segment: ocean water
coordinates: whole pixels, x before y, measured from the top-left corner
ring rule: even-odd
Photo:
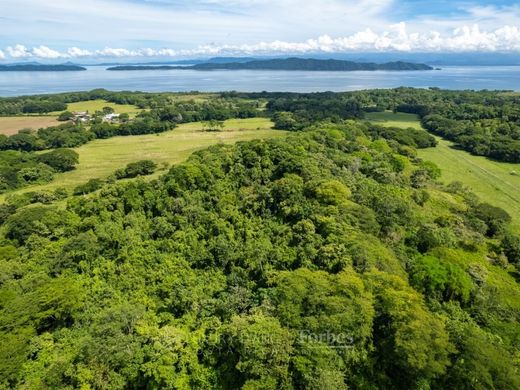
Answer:
[[[92,66],[81,72],[0,72],[0,96],[10,96],[90,90],[100,88],[116,91],[126,90],[133,91],[160,92],[166,91],[179,92],[191,91],[212,92],[235,90],[245,92],[272,91],[307,92],[332,91],[347,91],[378,88],[391,88],[403,86],[420,88],[437,87],[445,89],[502,90],[520,91],[520,66],[451,66],[432,71],[371,71],[337,72],[234,70],[197,71],[193,70],[114,71],[106,71],[106,67]]]

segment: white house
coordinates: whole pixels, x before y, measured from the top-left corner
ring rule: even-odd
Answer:
[[[104,121],[111,122],[117,120],[119,118],[120,114],[115,113],[111,113],[104,116],[103,119]]]

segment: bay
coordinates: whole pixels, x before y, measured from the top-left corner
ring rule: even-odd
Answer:
[[[220,70],[206,71],[184,70],[120,71],[106,71],[106,67],[98,66],[88,66],[87,71],[77,72],[0,72],[0,97],[89,90],[100,88],[116,91],[178,92],[197,91],[203,92],[234,91],[249,92],[266,91],[309,92],[332,91],[347,91],[380,88],[391,88],[403,86],[420,88],[435,87],[446,89],[470,89],[509,90],[520,91],[520,66],[445,66],[441,70],[427,71],[366,71],[344,72],[280,71],[245,70]]]

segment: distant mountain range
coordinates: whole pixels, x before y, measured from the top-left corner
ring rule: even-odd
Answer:
[[[85,71],[86,68],[76,65],[70,64],[50,65],[46,65],[34,63],[29,64],[22,64],[4,65],[0,65],[0,72],[13,71],[21,71],[30,72],[47,71],[51,72],[68,71]]]
[[[278,70],[301,71],[371,71],[382,70],[399,71],[422,70],[431,70],[435,69],[428,65],[399,61],[390,62],[379,64],[371,62],[359,62],[330,59],[323,60],[321,59],[286,58],[282,59],[252,60],[240,62],[215,61],[197,64],[189,66],[177,66],[161,65],[157,66],[143,65],[125,65],[106,68],[110,71],[124,71],[180,69],[185,70]]]

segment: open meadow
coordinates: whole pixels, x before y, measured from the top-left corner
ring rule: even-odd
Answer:
[[[110,107],[114,109],[117,113],[127,113],[134,116],[143,110],[133,105],[126,105],[113,103],[100,99],[95,100],[90,100],[71,103],[67,104],[67,110],[73,112],[86,112],[93,113],[97,111],[101,111],[105,107]],[[47,115],[52,116],[57,116],[62,112],[52,112]]]
[[[235,119],[226,121],[223,131],[219,132],[203,131],[203,124],[199,122],[195,123],[182,124],[173,130],[158,134],[131,136],[122,136],[105,139],[96,140],[75,149],[78,153],[80,162],[75,170],[68,172],[57,174],[52,182],[42,185],[31,186],[0,196],[0,200],[9,194],[43,190],[51,190],[61,187],[71,190],[77,186],[86,182],[90,179],[97,178],[104,179],[120,168],[131,162],[147,159],[151,160],[158,164],[159,168],[156,176],[164,172],[164,166],[182,162],[193,152],[218,143],[230,144],[240,141],[271,138],[283,136],[286,132],[278,130],[274,130],[272,122],[266,118],[254,118],[250,119]]]
[[[438,143],[437,148],[419,149],[418,153],[421,158],[431,161],[438,165],[442,171],[441,181],[448,183],[455,181],[459,181],[470,188],[481,200],[507,210],[514,220],[515,228],[520,229],[520,164],[507,163],[495,161],[479,156],[474,156],[467,152],[454,148],[453,143],[437,137]],[[401,113],[384,112],[382,113],[368,113],[367,117],[371,122],[386,126],[422,128],[417,115]]]

